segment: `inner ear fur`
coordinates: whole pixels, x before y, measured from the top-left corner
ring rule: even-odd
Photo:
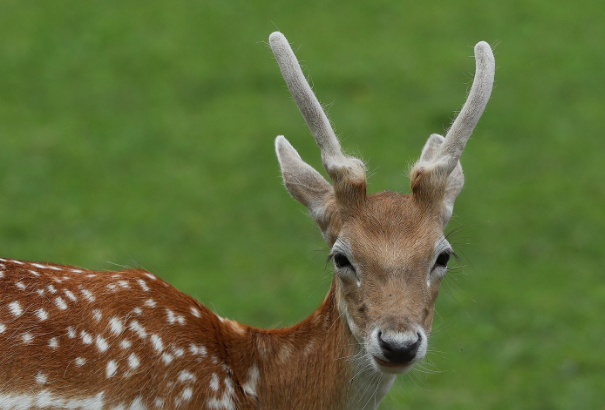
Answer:
[[[275,143],[276,153],[278,158],[285,187],[292,196],[307,208],[321,230],[325,240],[332,246],[340,229],[340,220],[334,189],[322,175],[302,159],[294,147],[282,136],[277,136]]]

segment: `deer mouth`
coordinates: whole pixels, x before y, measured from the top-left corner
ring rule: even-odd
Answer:
[[[398,363],[388,362],[379,358],[375,356],[372,356],[373,359],[379,367],[380,370],[386,373],[390,373],[399,374],[403,373],[409,370],[413,365],[415,361],[404,363]]]

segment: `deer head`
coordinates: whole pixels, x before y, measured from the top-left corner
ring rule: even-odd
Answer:
[[[330,254],[335,270],[334,284],[339,309],[364,356],[376,370],[386,373],[402,373],[425,356],[432,323],[435,302],[453,250],[444,235],[444,229],[452,215],[454,202],[463,187],[464,177],[459,158],[490,97],[495,69],[494,58],[489,44],[481,42],[475,46],[476,74],[467,100],[445,137],[435,134],[430,136],[411,172],[411,195],[387,191],[369,195],[367,191],[366,174],[363,162],[358,159],[345,155],[325,113],[310,87],[286,38],[279,31],[270,35],[270,45],[288,87],[321,151],[322,162],[332,184],[303,160],[289,142],[282,135],[275,138],[276,151],[285,185],[292,196],[308,208],[331,250]]]

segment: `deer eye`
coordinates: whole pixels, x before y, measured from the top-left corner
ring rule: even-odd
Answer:
[[[340,269],[348,268],[354,271],[354,269],[348,258],[343,254],[341,253],[337,253],[333,255],[333,259],[336,267]]]
[[[439,267],[447,267],[447,265],[450,259],[451,253],[450,251],[443,251],[445,252],[441,252],[437,258],[437,259],[433,268],[433,269]]]

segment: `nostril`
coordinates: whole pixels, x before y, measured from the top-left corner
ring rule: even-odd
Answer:
[[[394,340],[389,340],[388,336],[385,341],[383,334],[380,330],[377,335],[380,348],[384,356],[389,362],[394,363],[403,364],[411,362],[415,358],[422,341],[422,335],[417,332],[417,341],[404,341],[402,342]]]

